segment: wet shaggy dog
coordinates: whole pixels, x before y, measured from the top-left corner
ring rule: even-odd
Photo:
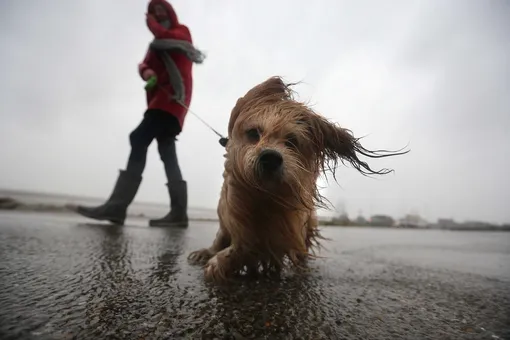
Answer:
[[[280,77],[272,77],[248,91],[243,97],[239,98],[231,113],[228,129],[228,142],[226,146],[224,177],[218,208],[220,226],[211,247],[192,252],[188,257],[192,262],[205,265],[205,279],[219,283],[224,282],[239,274],[259,274],[278,273],[287,266],[300,268],[313,256],[319,244],[320,234],[315,210],[324,203],[316,184],[319,175],[327,170],[335,171],[338,161],[347,161],[363,174],[385,174],[391,171],[387,169],[375,171],[365,162],[358,159],[358,154],[375,158],[402,154],[407,152],[370,151],[364,148],[350,131],[333,124],[302,103],[293,99],[290,85],[284,83]]]

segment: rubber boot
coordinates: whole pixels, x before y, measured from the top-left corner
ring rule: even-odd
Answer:
[[[160,219],[153,219],[149,221],[149,226],[168,227],[177,227],[184,228],[188,227],[187,204],[187,185],[186,181],[175,181],[167,184],[169,194],[170,198],[170,212],[164,217]]]
[[[105,220],[114,224],[123,225],[126,218],[128,206],[131,204],[139,188],[142,178],[141,176],[134,175],[129,173],[121,169],[115,186],[112,193],[107,201],[102,205],[95,207],[76,206],[76,212],[86,217],[97,220]]]

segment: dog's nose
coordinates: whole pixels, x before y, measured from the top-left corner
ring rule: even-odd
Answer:
[[[279,169],[282,165],[283,163],[283,159],[280,153],[276,151],[272,150],[265,150],[260,153],[259,157],[259,161],[262,168],[266,171],[275,171]]]

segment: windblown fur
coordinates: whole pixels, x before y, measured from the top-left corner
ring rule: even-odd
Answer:
[[[248,91],[243,97],[239,98],[231,113],[228,129],[229,142],[226,146],[224,177],[218,208],[220,226],[213,244],[208,248],[197,250],[189,255],[190,260],[205,265],[205,276],[208,280],[223,282],[242,272],[253,274],[278,272],[286,266],[299,267],[313,256],[321,238],[315,209],[324,205],[324,198],[320,195],[316,183],[318,176],[329,169],[334,175],[338,161],[347,161],[363,174],[386,174],[392,171],[387,169],[375,171],[365,162],[358,159],[358,154],[374,158],[403,154],[407,152],[370,151],[364,148],[351,132],[330,122],[305,105],[293,99],[290,85],[284,83],[280,77],[272,77]]]

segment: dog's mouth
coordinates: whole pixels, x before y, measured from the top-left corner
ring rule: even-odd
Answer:
[[[278,151],[267,149],[261,152],[258,157],[255,168],[256,172],[258,178],[264,181],[275,182],[281,182],[283,178],[283,157]]]

